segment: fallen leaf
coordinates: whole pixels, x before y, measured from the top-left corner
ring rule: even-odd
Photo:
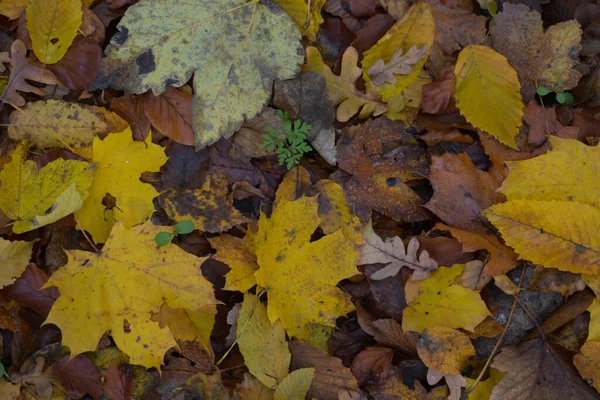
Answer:
[[[33,247],[33,242],[17,241],[10,241],[0,238],[0,263],[2,266],[0,277],[0,287],[5,287],[12,284],[23,274],[29,263]]]
[[[30,308],[37,313],[45,317],[47,316],[54,302],[59,297],[59,292],[54,288],[48,288],[42,289],[42,286],[47,282],[48,277],[44,271],[35,266],[35,264],[29,264],[22,275],[11,285],[3,289],[0,293],[6,298],[14,301],[21,306]]]
[[[573,362],[582,377],[587,380],[591,381],[592,386],[597,390],[600,390],[600,342],[596,341],[587,341],[581,348],[578,354],[574,355]]]
[[[91,234],[95,242],[100,243],[105,242],[116,220],[120,220],[127,229],[144,221],[154,212],[152,200],[158,193],[152,186],[141,182],[139,178],[141,173],[146,171],[155,172],[167,160],[163,150],[160,146],[152,144],[149,136],[145,142],[131,140],[131,131],[128,127],[124,132],[110,134],[103,140],[94,137],[93,152],[93,161],[96,165],[92,186],[90,192],[82,207],[76,214],[83,228]],[[108,192],[116,199],[116,206],[111,208],[104,205],[103,200]]]
[[[133,137],[137,140],[145,140],[149,133],[152,125],[146,114],[144,96],[138,96],[127,94],[112,100],[110,104],[110,109],[128,122],[133,133]]]
[[[420,109],[423,98],[422,93],[423,87],[432,81],[431,77],[427,71],[423,70],[419,75],[416,81],[411,84],[399,95],[387,101],[388,109],[384,115],[392,120],[401,120],[408,124],[412,124],[417,117]]]
[[[561,294],[566,298],[577,292],[584,290],[587,285],[580,275],[558,270],[553,268],[545,268],[537,266],[535,270],[535,274],[529,283],[527,287],[528,290],[535,290],[545,292],[557,292]]]
[[[28,140],[36,146],[43,149],[56,147],[69,149],[74,148],[84,148],[92,145],[95,136],[104,136],[111,132],[121,132],[127,128],[127,123],[117,115],[103,108],[79,103],[71,103],[55,100],[30,102],[21,110],[16,110],[11,113],[8,131],[10,138],[17,141]]]
[[[582,31],[578,21],[568,21],[553,25],[544,33],[541,15],[522,4],[509,4],[495,17],[496,23],[490,30],[493,41],[493,47],[505,56],[518,73],[523,86],[522,90],[524,99],[528,102],[534,98],[536,87],[545,87],[552,91],[561,92],[571,89],[575,87],[581,75],[574,67],[579,63],[577,56],[581,48],[580,43]]]
[[[268,388],[261,384],[259,380],[247,373],[244,373],[242,382],[237,384],[235,390],[233,394],[233,400],[244,400],[248,399],[255,400],[274,400],[274,391]]]
[[[207,232],[222,232],[227,230],[234,226],[243,224],[247,220],[233,206],[232,201],[228,199],[228,193],[226,180],[208,177],[201,189],[170,189],[162,193],[158,199],[159,204],[163,207],[170,218],[175,221],[180,221],[189,220],[194,221],[195,228]]]
[[[0,14],[7,16],[11,20],[19,18],[26,8],[28,0],[3,0],[0,6]]]
[[[100,63],[103,55],[102,48],[90,38],[84,37],[77,37],[67,52],[61,60],[54,64],[48,65],[48,69],[53,73],[61,84],[70,89],[87,90],[95,80]]]
[[[182,90],[176,89],[172,87],[168,87],[160,96],[155,96],[151,93],[147,93],[142,96],[143,107],[145,115],[155,128],[162,134],[179,143],[190,146],[195,146],[195,137],[193,129],[192,100],[192,95]]]
[[[362,18],[369,17],[375,15],[377,8],[379,5],[379,0],[343,0],[343,4],[354,17]]]
[[[307,395],[311,398],[317,398],[323,400],[337,400],[339,390],[359,390],[357,382],[350,369],[343,366],[340,359],[331,356],[323,350],[315,348],[303,342],[297,341],[289,341],[288,345],[292,355],[292,365],[293,369],[308,368],[314,368],[315,374],[311,385]]]
[[[430,5],[436,28],[435,41],[441,48],[446,56],[452,55],[456,51],[466,46],[480,43],[486,38],[486,18],[482,15],[476,15],[473,11],[473,6],[471,1],[465,0],[457,0],[458,6],[452,7],[450,2],[446,0],[424,0]]]
[[[557,120],[556,113],[556,107],[550,107],[546,108],[537,104],[536,100],[531,100],[525,108],[524,120],[529,126],[528,143],[537,146],[541,145],[550,135],[554,135],[567,138],[568,137],[577,138],[577,133],[579,129],[576,127],[565,127]]]
[[[47,70],[38,62],[27,59],[26,55],[27,49],[25,45],[21,40],[16,39],[11,46],[11,62],[10,69],[11,73],[0,100],[22,107],[26,104],[25,99],[17,91],[24,92],[33,93],[40,96],[45,93],[43,89],[37,86],[34,86],[26,81],[32,81],[50,85],[57,84],[58,80],[51,72]]]
[[[409,222],[421,221],[427,218],[427,214],[421,207],[422,201],[418,194],[403,182],[421,178],[428,174],[428,163],[425,151],[421,146],[409,143],[410,136],[406,132],[407,127],[403,122],[390,120],[382,117],[367,122],[359,126],[346,128],[338,144],[338,157],[340,169],[352,175],[348,177],[338,170],[331,178],[344,186],[347,199],[356,215],[364,221],[369,221],[373,209],[396,220],[411,221]]]
[[[321,222],[318,213],[318,203],[316,197],[302,197],[294,201],[282,201],[275,208],[269,219],[262,213],[258,225],[258,231],[255,239],[257,259],[260,268],[255,274],[257,284],[267,289],[269,300],[268,307],[269,319],[273,322],[279,318],[289,335],[314,343],[324,344],[335,324],[336,318],[349,312],[352,308],[349,297],[336,287],[338,282],[357,273],[356,266],[358,252],[354,242],[346,238],[341,229],[314,242],[309,242],[311,235]],[[321,269],[321,265],[328,265],[327,269]]]
[[[549,343],[541,339],[532,339],[504,349],[497,355],[492,363],[492,367],[507,373],[492,391],[490,400],[531,398],[553,400],[568,398],[585,400],[586,399],[596,399],[598,395],[586,382],[579,377],[571,362],[572,354],[560,346]]]
[[[28,145],[24,142],[11,153],[12,161],[4,166],[0,174],[1,187],[0,198],[0,209],[10,218],[15,221],[12,232],[19,233],[26,232],[54,222],[80,209],[90,190],[94,171],[94,165],[82,161],[58,159],[49,163],[39,171],[35,162],[27,159]]]
[[[427,383],[430,385],[434,385],[444,378],[447,386],[450,393],[447,397],[448,400],[460,400],[463,388],[466,387],[467,383],[466,378],[458,374],[445,374],[441,372],[434,370],[430,368],[427,372]],[[443,396],[446,397],[447,393],[445,390]]]
[[[454,73],[456,77],[456,104],[461,113],[473,126],[482,130],[493,136],[501,142],[513,148],[517,148],[515,138],[522,123],[523,111],[523,102],[519,91],[520,85],[516,72],[504,56],[488,47],[477,45],[470,45],[462,50],[459,54]]]
[[[381,280],[396,275],[404,265],[414,270],[411,279],[416,280],[425,279],[430,276],[432,272],[436,271],[438,267],[437,263],[429,257],[428,251],[422,251],[418,257],[417,254],[419,243],[416,238],[412,238],[406,248],[399,237],[389,238],[384,242],[374,231],[371,224],[367,224],[364,229],[364,243],[358,265],[373,264],[379,263],[387,265],[370,276],[370,280]]]
[[[256,284],[256,279],[254,275],[259,268],[256,258],[255,235],[250,229],[243,239],[225,234],[218,237],[209,238],[211,245],[218,252],[212,257],[228,265],[232,269],[226,275],[226,283],[223,290],[234,290],[242,292],[246,292]]]
[[[395,373],[389,375],[383,383],[376,385],[369,385],[369,393],[377,399],[396,400],[430,400],[432,399],[427,392],[419,382],[419,381],[415,379],[414,390],[411,389],[403,383],[402,375]]]
[[[299,33],[286,13],[278,7],[244,0],[214,0],[208,9],[201,0],[191,2],[162,0],[157,2],[140,2],[128,8],[117,27],[118,31],[105,52],[107,56],[102,63],[94,89],[109,87],[126,90],[132,93],[141,93],[151,89],[157,95],[163,93],[167,86],[181,86],[195,73],[194,83],[193,122],[197,147],[201,148],[216,142],[222,137],[229,138],[241,125],[244,120],[258,115],[270,98],[272,82],[277,79],[290,79],[298,73],[302,59]]]
[[[321,10],[327,0],[314,0],[307,2],[304,0],[275,0],[275,2],[291,16],[302,34],[308,38],[310,42],[314,42],[316,39],[316,35],[319,30],[320,25],[323,23],[323,18],[321,15]]]
[[[358,113],[358,117],[363,119],[372,115],[377,116],[382,114],[387,111],[387,106],[379,100],[373,90],[368,90],[365,94],[356,88],[356,81],[362,74],[362,70],[357,66],[358,58],[358,53],[352,46],[346,49],[342,58],[341,73],[338,77],[332,71],[323,61],[317,48],[308,46],[306,49],[306,63],[302,67],[302,72],[314,72],[318,73],[324,77],[326,82],[329,93],[329,97],[334,106],[338,106],[336,113],[337,120],[341,122],[347,122],[351,118]]]
[[[424,330],[417,346],[418,355],[427,367],[446,374],[453,375],[459,375],[465,366],[468,359],[475,356],[475,350],[469,338],[462,332],[450,328],[433,326]]]
[[[45,287],[56,286],[61,294],[51,310],[46,322],[57,325],[62,331],[63,345],[70,347],[72,356],[95,350],[101,336],[109,329],[117,346],[130,357],[132,363],[149,368],[162,366],[164,353],[177,344],[169,329],[159,327],[159,323],[147,320],[150,313],[158,310],[165,300],[170,307],[196,310],[218,302],[214,298],[212,285],[202,276],[199,267],[203,260],[188,253],[176,246],[157,247],[154,241],[155,234],[165,228],[153,226],[150,221],[128,230],[119,221],[114,227],[100,254],[72,250],[68,251],[69,263],[51,276]],[[130,327],[125,330],[125,322]]]
[[[368,348],[359,353],[353,360],[350,368],[357,380],[360,387],[366,384],[380,384],[384,382],[387,377],[391,362],[394,355],[394,350],[383,347],[368,347]]]
[[[126,400],[130,399],[136,382],[134,376],[134,371],[130,365],[126,364],[112,363],[107,369],[104,376],[103,388],[103,392],[107,394],[112,400]]]
[[[467,288],[479,291],[483,289],[492,279],[492,277],[484,273],[483,272],[485,266],[483,262],[479,260],[474,260],[466,263],[463,272],[460,276],[460,284]]]
[[[395,75],[409,75],[412,71],[412,65],[417,63],[426,56],[428,46],[426,43],[420,50],[416,45],[412,46],[404,55],[402,48],[399,49],[393,54],[388,63],[386,63],[382,60],[378,60],[368,71],[372,83],[377,86],[383,86],[385,83],[396,84],[397,80]]]
[[[230,151],[230,155],[241,160],[248,161],[252,158],[266,157],[275,153],[269,152],[267,148],[262,148],[258,147],[265,141],[263,135],[268,133],[267,127],[271,127],[282,133],[284,129],[283,120],[276,115],[274,108],[269,107],[265,107],[261,113],[252,119],[245,121],[241,128],[238,130],[232,140],[232,146]],[[278,94],[277,86],[280,82],[276,82],[274,92],[275,99]]]
[[[461,286],[455,279],[463,272],[464,266],[458,264],[450,268],[441,267],[427,279],[418,281],[409,280],[406,284],[405,294],[408,305],[403,314],[403,328],[405,332],[410,331],[421,332],[429,327],[444,327],[456,329],[461,328],[472,332],[476,326],[487,317],[491,315],[478,292]]]
[[[100,400],[103,392],[100,373],[92,361],[85,355],[81,354],[74,357],[67,355],[55,361],[47,372],[57,377],[63,382],[67,394],[73,398],[81,398],[87,393],[91,395],[95,400]]]
[[[32,43],[33,50],[39,60],[44,64],[54,64],[64,57],[76,36],[81,25],[83,17],[82,9],[80,0],[29,0],[26,11],[27,22],[27,26]]]
[[[505,196],[495,191],[501,185],[501,177],[495,172],[495,167],[491,167],[489,172],[477,169],[467,154],[463,152],[457,155],[446,153],[440,156],[432,155],[432,162],[430,168],[429,179],[433,187],[434,194],[425,207],[431,211],[452,227],[467,231],[476,232],[482,229],[480,222],[482,211],[496,203],[503,201]]]
[[[469,400],[489,400],[493,389],[504,376],[504,373],[492,367],[490,370],[489,378],[479,381],[477,385],[473,390],[469,392]],[[475,381],[476,380],[467,378],[468,385],[466,390],[470,390]]]
[[[364,58],[362,62],[363,77],[368,88],[375,84],[374,88],[384,102],[398,95],[412,83],[416,81],[426,61],[435,37],[435,24],[430,6],[422,1],[413,5],[403,17],[390,28],[387,32],[377,43],[364,53]],[[426,52],[416,61],[408,74],[396,77],[396,83],[384,83],[380,87],[372,81],[369,71],[381,59],[384,64],[390,63],[397,50],[401,49],[407,53],[414,45]]]
[[[285,331],[280,321],[275,321],[272,325],[267,314],[267,309],[256,296],[246,292],[237,322],[237,342],[249,371],[267,388],[275,389],[288,375],[291,357],[286,341]]]
[[[280,383],[275,391],[274,398],[276,400],[304,400],[309,389],[315,373],[315,369],[311,368],[303,368],[292,372]]]
[[[453,66],[448,66],[443,68],[438,79],[423,86],[422,91],[423,100],[422,103],[422,111],[426,113],[435,114],[439,114],[452,113],[458,111],[454,100],[456,85]]]

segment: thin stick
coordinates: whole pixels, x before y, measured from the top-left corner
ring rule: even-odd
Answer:
[[[79,228],[87,241],[94,250],[96,253],[100,253],[99,249],[97,248],[93,242],[88,236],[80,222],[75,214],[73,214],[75,220]]]

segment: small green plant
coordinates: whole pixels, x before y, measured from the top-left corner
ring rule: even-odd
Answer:
[[[556,99],[557,102],[564,105],[574,105],[575,101],[573,95],[568,92],[557,92],[545,87],[538,87],[535,92],[540,96],[545,96],[551,93],[555,93]],[[562,81],[560,78],[557,85],[562,86]]]
[[[268,133],[263,135],[265,141],[258,147],[261,149],[266,149],[271,152],[275,151],[278,156],[278,160],[280,165],[286,164],[288,170],[298,163],[304,154],[312,151],[312,147],[306,141],[307,133],[311,130],[312,126],[299,119],[292,121],[289,113],[277,109],[276,115],[284,121],[284,130],[283,134],[273,127],[267,127]]]
[[[159,247],[163,247],[167,245],[171,242],[175,235],[188,234],[195,230],[195,226],[193,221],[188,220],[184,220],[177,223],[174,228],[173,232],[162,231],[156,234],[155,238],[155,242]]]

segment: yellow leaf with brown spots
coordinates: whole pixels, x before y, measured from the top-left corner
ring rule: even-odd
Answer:
[[[257,284],[266,289],[268,297],[268,313],[271,323],[279,319],[289,335],[323,346],[335,325],[336,318],[349,312],[353,307],[349,296],[336,287],[339,281],[357,274],[356,264],[359,254],[354,241],[347,239],[341,229],[333,233],[311,242],[311,237],[321,222],[318,212],[318,201],[316,197],[303,197],[293,201],[280,201],[269,218],[265,214],[261,214],[256,239],[257,260],[260,268],[255,274]]]
[[[472,332],[478,324],[491,314],[477,291],[466,288],[461,285],[458,278],[463,271],[464,265],[458,264],[448,268],[443,267],[432,273],[428,279],[416,281],[410,280],[405,285],[405,297],[408,304],[403,313],[403,330],[420,332],[430,327],[444,327],[456,329],[461,328]]]
[[[226,181],[222,179],[214,178],[209,177],[201,189],[169,189],[160,196],[159,201],[160,205],[164,208],[168,216],[175,221],[194,220],[196,228],[202,231],[213,232],[222,232],[247,221],[233,206],[232,200],[228,198],[227,185]]]
[[[153,186],[140,181],[141,174],[146,171],[153,172],[158,172],[160,168],[167,160],[164,150],[151,142],[151,135],[148,136],[145,142],[132,140],[132,129],[128,128],[122,132],[110,134],[103,141],[95,136],[93,144],[93,161],[96,165],[92,186],[89,195],[76,215],[84,229],[90,233],[95,242],[100,243],[106,240],[116,220],[121,221],[126,228],[130,228],[137,224],[144,222],[154,211],[152,200],[158,193]],[[104,197],[108,197],[111,201],[107,202]]]
[[[95,350],[101,337],[109,330],[120,350],[127,354],[133,363],[149,368],[153,367],[160,368],[166,351],[177,344],[170,329],[163,327],[149,318],[152,313],[158,311],[165,302],[170,307],[196,311],[217,304],[212,285],[201,275],[200,266],[204,259],[191,255],[175,245],[157,247],[154,241],[154,236],[165,228],[153,226],[150,221],[128,230],[119,221],[114,227],[100,254],[81,251],[67,251],[69,262],[51,276],[45,287],[56,286],[60,291],[60,296],[51,309],[46,322],[57,325],[62,330],[63,344],[71,349],[71,356]]]
[[[417,346],[417,351],[419,356],[426,366],[436,371],[451,375],[459,375],[469,358],[475,356],[475,349],[467,335],[459,331],[450,328],[442,327],[432,327],[425,330]]]

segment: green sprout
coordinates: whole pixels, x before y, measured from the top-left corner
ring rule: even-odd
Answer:
[[[195,230],[195,226],[193,221],[188,220],[184,220],[177,223],[174,228],[173,232],[162,231],[156,234],[155,238],[155,242],[159,247],[163,247],[169,244],[176,235],[189,234]]]
[[[292,121],[289,113],[277,109],[276,115],[284,121],[284,132],[283,134],[273,127],[267,127],[267,133],[263,135],[264,141],[259,147],[261,150],[266,148],[270,152],[276,152],[280,166],[285,164],[288,170],[297,165],[304,154],[312,151],[312,147],[306,142],[307,134],[313,127],[299,119]]]

